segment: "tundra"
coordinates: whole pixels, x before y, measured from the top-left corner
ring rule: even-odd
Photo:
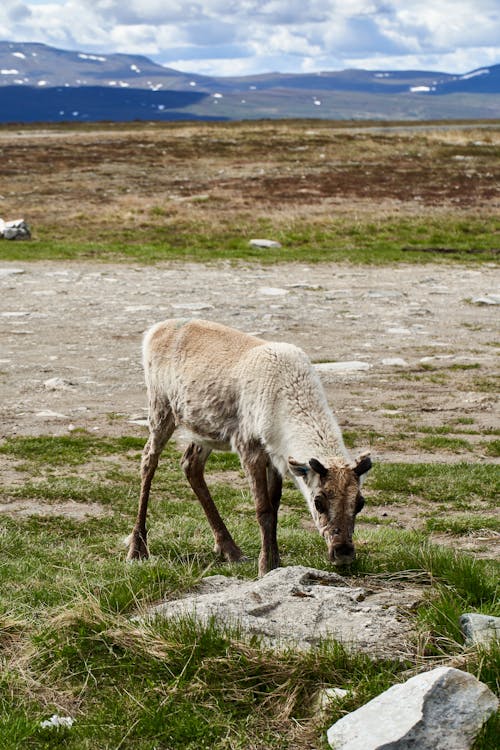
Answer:
[[[360,490],[363,476],[371,467],[371,459],[366,453],[353,462],[345,446],[340,429],[328,404],[319,378],[306,354],[299,347],[286,343],[270,342],[219,324],[202,320],[171,319],[156,324],[144,335],[143,362],[149,402],[149,435],[141,460],[141,489],[137,519],[129,541],[128,560],[148,558],[146,519],[151,485],[161,452],[176,428],[183,428],[190,440],[182,458],[183,470],[206,515],[214,536],[216,552],[232,563],[242,559],[242,552],[233,539],[215,505],[204,478],[205,463],[212,450],[231,450],[237,453],[249,481],[261,534],[261,550],[259,558],[259,576],[280,565],[277,537],[277,518],[282,492],[282,479],[290,473],[304,496],[317,529],[326,541],[330,560],[336,565],[349,564],[355,559],[353,534],[356,516],[365,504]]]

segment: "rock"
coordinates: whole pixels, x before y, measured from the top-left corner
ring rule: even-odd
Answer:
[[[478,305],[482,306],[493,305],[500,305],[500,295],[494,294],[488,294],[483,296],[474,298],[472,299],[472,303]]]
[[[298,566],[274,569],[258,581],[247,581],[221,576],[204,578],[197,591],[183,598],[155,606],[150,612],[151,616],[175,617],[193,615],[205,623],[213,617],[223,625],[239,625],[246,634],[261,636],[264,642],[276,648],[292,645],[302,650],[309,650],[327,636],[340,640],[349,650],[394,657],[398,653],[407,653],[411,632],[410,620],[394,607],[396,593],[392,590],[377,594],[360,588],[347,585],[345,579],[335,573]],[[410,603],[400,599],[401,606],[411,606],[414,601],[414,591]]]
[[[408,362],[402,358],[395,357],[393,358],[385,358],[381,360],[381,363],[385,366],[407,367],[408,366]]]
[[[263,249],[278,248],[282,248],[282,244],[277,241],[266,239],[251,239],[249,242],[249,246]]]
[[[361,361],[343,361],[339,362],[328,362],[315,364],[314,367],[319,373],[341,373],[370,370],[371,366],[369,363]]]
[[[321,688],[316,694],[313,703],[313,708],[315,713],[321,713],[327,710],[331,702],[341,700],[349,694],[349,691],[338,687],[332,688]]]
[[[21,275],[25,273],[25,270],[20,268],[0,268],[0,278],[1,278],[14,275]]]
[[[53,419],[68,419],[68,416],[61,413],[49,410],[46,410],[35,413],[35,417],[41,419],[46,419],[48,420]]]
[[[32,238],[28,224],[23,219],[7,222],[0,218],[0,238],[11,240],[26,240]]]
[[[194,311],[192,312],[214,309],[214,307],[211,303],[195,302],[190,303],[187,302],[183,303],[176,303],[171,305],[174,310],[179,310]]]
[[[65,380],[59,377],[55,377],[44,381],[44,386],[47,390],[54,391],[67,390],[75,385],[72,381]]]
[[[496,639],[500,639],[500,617],[498,617],[476,613],[468,613],[461,616],[459,621],[461,629],[466,639],[466,645],[488,645]]]
[[[284,296],[289,293],[287,289],[280,288],[276,287],[261,287],[258,289],[258,293],[265,296]]]
[[[365,298],[384,299],[396,299],[404,297],[403,293],[396,290],[371,290],[364,294]]]
[[[413,750],[470,750],[480,728],[498,706],[498,700],[489,688],[470,674],[450,667],[440,667],[418,675],[401,684],[395,685],[356,711],[342,718],[327,731],[329,745],[336,750]]]

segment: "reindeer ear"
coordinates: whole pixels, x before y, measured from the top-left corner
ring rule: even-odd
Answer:
[[[302,464],[297,461],[293,458],[289,456],[288,461],[289,470],[296,476],[300,477],[304,477],[310,472],[310,467],[306,464]]]
[[[364,474],[370,470],[372,466],[372,462],[369,454],[367,453],[361,455],[358,459],[354,468],[354,473],[359,477]]]
[[[312,458],[309,462],[310,467],[321,477],[325,477],[328,472],[327,468],[319,461],[316,459]]]

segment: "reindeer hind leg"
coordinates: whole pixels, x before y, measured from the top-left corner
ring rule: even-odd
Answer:
[[[185,451],[181,461],[181,465],[194,492],[203,508],[213,533],[215,545],[214,549],[217,554],[222,555],[228,562],[237,562],[243,558],[242,552],[233,539],[217,509],[204,478],[204,466],[212,450],[192,441]]]

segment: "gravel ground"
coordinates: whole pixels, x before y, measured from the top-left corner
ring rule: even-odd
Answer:
[[[146,328],[156,321],[171,317],[206,317],[271,339],[292,341],[305,349],[314,361],[358,362],[343,372],[322,372],[328,396],[343,429],[375,432],[372,449],[380,460],[459,460],[464,455],[434,452],[423,459],[413,443],[394,445],[394,435],[406,419],[431,427],[466,417],[474,420],[473,428],[482,432],[500,427],[496,394],[491,379],[495,372],[498,311],[499,270],[493,266],[474,267],[436,265],[385,267],[286,264],[273,267],[187,264],[175,263],[155,267],[47,262],[18,264],[0,263],[0,310],[1,436],[63,434],[78,427],[101,434],[147,434],[139,423],[147,414],[140,359],[141,336]],[[467,454],[467,460],[483,460],[480,447]]]

